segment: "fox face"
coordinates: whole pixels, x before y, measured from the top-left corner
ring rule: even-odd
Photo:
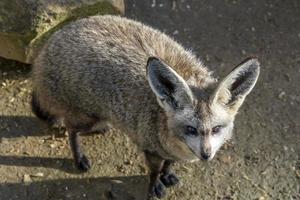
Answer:
[[[254,58],[246,60],[238,66],[230,73],[209,93],[202,88],[198,88],[194,86],[188,85],[186,81],[169,66],[158,58],[150,57],[147,64],[147,77],[151,88],[157,98],[158,103],[165,111],[167,118],[167,134],[165,144],[169,150],[174,152],[179,159],[188,160],[192,160],[200,158],[204,160],[211,160],[219,149],[227,140],[231,138],[234,122],[235,115],[242,104],[246,96],[250,93],[254,86],[259,75],[260,67],[258,61]]]

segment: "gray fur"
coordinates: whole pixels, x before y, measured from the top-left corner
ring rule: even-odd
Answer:
[[[146,155],[152,168],[152,184],[158,185],[156,181],[165,160],[194,160],[199,158],[212,159],[216,152],[226,140],[230,138],[233,127],[233,121],[239,107],[255,85],[259,72],[259,63],[254,59],[240,65],[218,85],[207,69],[195,56],[169,37],[157,30],[138,22],[115,16],[94,16],[74,22],[53,34],[38,56],[34,63],[33,70],[34,93],[40,108],[65,123],[67,130],[76,136],[71,137],[74,156],[79,159],[86,158],[77,147],[78,143],[78,133],[96,129],[101,125],[108,123],[119,129],[130,137]],[[194,127],[196,135],[192,136],[186,127]],[[213,134],[214,127],[221,127],[220,134]],[[89,162],[83,163],[83,169],[89,168]],[[229,105],[229,100],[235,102],[235,106]]]

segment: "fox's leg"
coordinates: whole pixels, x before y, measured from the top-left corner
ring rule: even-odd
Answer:
[[[79,170],[84,172],[90,169],[91,165],[87,157],[82,151],[80,145],[80,134],[90,132],[95,124],[99,122],[99,119],[96,117],[92,117],[82,113],[69,112],[64,118],[65,118],[66,125],[66,129],[69,135],[69,139],[70,145],[72,151],[76,166]]]
[[[161,198],[166,195],[165,189],[166,189],[164,185],[160,180],[160,175],[163,167],[164,161],[164,159],[163,159],[157,155],[154,154],[146,151],[145,154],[146,158],[150,171],[150,180],[148,194],[148,199],[152,199],[150,198],[155,197]]]
[[[80,144],[80,135],[79,137],[80,132],[73,130],[72,130],[68,132],[69,134],[69,139],[71,148],[75,162],[76,167],[81,171],[85,172],[85,171],[89,170],[91,166],[90,162],[86,156],[84,154],[81,149]]]
[[[164,163],[162,170],[162,172],[160,178],[161,182],[167,187],[173,186],[177,184],[179,181],[179,180],[175,174],[171,171],[171,167],[174,162],[175,161],[170,160],[166,160]]]

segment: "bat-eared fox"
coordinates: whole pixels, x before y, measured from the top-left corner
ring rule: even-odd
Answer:
[[[176,184],[179,180],[170,168],[174,162],[179,161],[211,160],[219,149],[231,136],[235,117],[246,96],[250,93],[256,83],[260,69],[260,64],[256,58],[249,58],[245,60],[232,70],[225,78],[218,82],[196,56],[165,34],[144,24],[128,19],[116,16],[94,16],[70,23],[52,35],[38,55],[33,64],[33,83],[32,108],[36,116],[52,124],[58,123],[63,124],[67,131],[76,166],[80,170],[85,171],[92,167],[87,157],[80,149],[79,140],[80,133],[106,129],[110,125],[128,135],[144,154],[150,171],[149,190],[148,198],[156,197],[161,198],[165,195],[165,189]]]

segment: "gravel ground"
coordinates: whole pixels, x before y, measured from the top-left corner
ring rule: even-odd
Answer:
[[[243,59],[250,55],[257,55],[262,64],[261,76],[255,89],[247,99],[236,119],[236,126],[233,139],[217,155],[214,160],[208,163],[177,163],[174,169],[181,179],[181,183],[168,191],[167,200],[230,200],[234,199],[251,200],[285,199],[290,200],[300,199],[299,189],[300,167],[299,157],[300,132],[300,105],[300,0],[254,0],[250,1],[232,0],[215,1],[191,0],[162,1],[156,0],[127,0],[126,16],[149,24],[169,34],[186,47],[191,48],[218,77],[222,77]],[[79,174],[73,166],[72,158],[67,139],[63,133],[49,128],[33,116],[29,107],[31,89],[30,66],[2,59],[0,59],[0,199],[13,200],[65,200],[70,200],[143,199],[146,189],[146,169],[143,156],[127,138],[116,130],[112,130],[105,134],[94,134],[83,137],[82,145],[93,163],[92,169],[87,174]]]

